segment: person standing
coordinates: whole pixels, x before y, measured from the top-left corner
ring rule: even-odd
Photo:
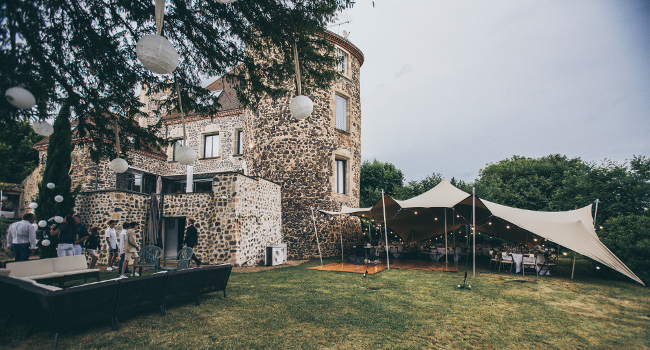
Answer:
[[[7,248],[13,252],[15,256],[15,261],[28,261],[31,254],[35,253],[36,247],[36,242],[35,227],[32,225],[35,220],[35,215],[32,213],[23,214],[23,220],[12,224],[8,229],[7,240]]]
[[[191,218],[188,219],[189,225],[186,230],[186,234],[184,240],[184,246],[190,247],[194,250],[198,245],[198,234],[197,229],[195,226],[195,220]],[[193,252],[192,257],[192,261],[193,259],[199,268],[202,262],[200,261]]]
[[[88,239],[89,235],[87,227],[83,224],[81,224],[80,216],[78,214],[74,214],[73,217],[77,226],[78,234],[78,239],[74,243],[73,247],[74,255],[83,255],[83,248],[84,242]]]
[[[56,225],[52,225],[50,229],[50,235],[52,236],[59,235],[59,243],[57,249],[57,253],[58,257],[70,256],[74,256],[74,247],[73,249],[74,242],[78,240],[78,231],[75,220],[72,216],[68,215],[65,219],[65,223],[61,225],[57,230]]]
[[[97,261],[99,257],[97,253],[100,243],[99,234],[101,229],[98,227],[93,227],[90,232],[90,236],[88,238],[85,242],[86,250],[87,254],[90,256],[91,260],[89,267],[89,269],[94,269]]]
[[[115,220],[108,220],[108,227],[105,232],[105,240],[107,245],[108,253],[108,258],[107,271],[113,271],[113,265],[118,255],[118,248],[117,243],[116,232],[114,228],[117,223]]]
[[[131,222],[129,226],[129,230],[127,231],[127,235],[124,247],[125,255],[125,260],[122,268],[120,277],[125,279],[125,270],[128,266],[129,262],[132,258],[135,258],[140,247],[137,242],[135,232],[138,228],[137,222]]]
[[[115,228],[117,234],[119,238],[119,250],[120,258],[118,267],[120,272],[122,271],[122,266],[124,262],[125,259],[124,248],[127,237],[127,229],[129,225],[129,223],[125,223],[124,226],[118,224]],[[131,273],[127,265],[127,267],[124,273]]]

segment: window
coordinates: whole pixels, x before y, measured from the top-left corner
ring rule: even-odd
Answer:
[[[335,193],[342,194],[346,194],[346,172],[347,160],[337,159],[335,161]]]
[[[243,153],[243,130],[237,129],[235,131],[235,155],[242,155]]]
[[[348,100],[341,96],[335,94],[335,127],[340,130],[347,131],[347,106]]]
[[[348,55],[344,51],[339,49],[337,54],[338,58],[338,62],[337,69],[340,74],[346,76],[348,75],[347,71],[348,59]]]
[[[155,193],[156,179],[154,175],[146,173],[136,172],[129,169],[126,173],[116,174],[116,188],[119,189],[138,192],[145,193]]]
[[[204,158],[211,158],[218,157],[219,155],[219,134],[215,134],[211,135],[206,135],[204,138]]]
[[[183,146],[184,142],[182,139],[179,139],[175,141],[173,145],[172,157],[172,161],[177,161],[176,156],[180,147]]]
[[[194,192],[211,192],[212,190],[212,181],[211,179],[207,181],[197,181],[193,183],[194,189],[193,193]]]

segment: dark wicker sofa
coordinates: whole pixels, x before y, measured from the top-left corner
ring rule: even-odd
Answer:
[[[224,264],[177,271],[166,272],[126,279],[114,279],[61,289],[7,276],[0,276],[0,300],[11,301],[5,304],[10,315],[7,323],[14,317],[24,319],[33,325],[30,331],[36,327],[55,331],[54,348],[57,347],[59,335],[63,331],[93,323],[110,320],[113,330],[119,329],[118,318],[145,309],[160,309],[161,315],[165,315],[165,303],[174,302],[186,299],[194,300],[198,306],[200,295],[214,291],[224,291],[232,269],[231,264]]]

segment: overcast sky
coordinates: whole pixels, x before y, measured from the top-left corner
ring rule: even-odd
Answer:
[[[600,161],[606,158],[622,162],[634,155],[650,155],[650,1],[573,0],[545,1],[374,0],[357,0],[355,6],[341,15],[340,22],[349,20],[353,23],[330,27],[332,31],[343,34],[343,30],[350,32],[349,39],[364,53],[365,62],[361,69],[362,136],[362,159],[390,162],[403,171],[407,181],[420,180],[434,172],[472,182],[486,165],[515,155],[537,157],[557,153],[590,161]]]

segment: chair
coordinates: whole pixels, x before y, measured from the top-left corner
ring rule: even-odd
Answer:
[[[491,257],[490,261],[489,262],[489,268],[491,268],[496,269],[500,262],[500,253],[499,255],[497,251],[496,253],[492,250],[490,250],[489,253]],[[492,263],[494,262],[494,267],[492,267]]]
[[[139,267],[139,274],[142,275],[142,267],[151,267],[155,269],[155,273],[159,271],[160,263],[160,259],[162,255],[162,248],[155,246],[147,246],[142,249],[139,253],[139,257],[134,265],[134,270]]]
[[[537,264],[540,265],[540,270],[539,274],[542,275],[552,271],[552,273],[556,273],[557,271],[557,265],[556,261],[557,259],[557,255],[555,254],[550,254],[552,255],[548,256],[543,264]]]
[[[530,268],[535,269],[536,276],[537,274],[537,259],[536,254],[532,254],[528,254],[528,258],[533,261],[526,261],[525,256],[522,260],[522,275],[526,276],[525,275],[525,272],[526,268]]]
[[[512,271],[512,267],[514,263],[514,261],[511,256],[509,260],[507,259],[509,255],[508,253],[502,251],[499,263],[499,268],[498,272],[502,271],[501,270],[501,267],[505,264],[509,264],[510,266],[509,273],[513,272]]]
[[[190,247],[185,247],[178,252],[176,258],[172,259],[164,259],[163,266],[159,269],[167,271],[183,270],[189,268],[190,261],[193,254],[193,249]],[[167,261],[177,261],[177,267],[167,267],[166,265]]]

